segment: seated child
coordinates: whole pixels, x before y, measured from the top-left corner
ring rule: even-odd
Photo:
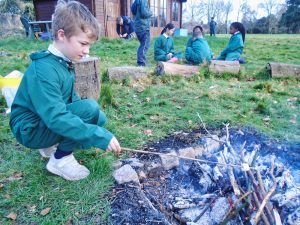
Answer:
[[[88,176],[90,172],[85,166],[79,164],[73,155],[73,151],[79,148],[84,149],[92,147],[97,147],[109,151],[113,150],[118,154],[121,150],[120,146],[115,136],[103,127],[106,120],[105,114],[100,110],[96,101],[92,99],[80,99],[75,90],[74,85],[74,67],[72,62],[80,59],[88,54],[90,46],[99,38],[100,28],[96,19],[84,5],[76,1],[65,2],[64,0],[58,0],[55,10],[52,25],[54,42],[48,46],[48,50],[34,53],[30,55],[32,62],[26,71],[20,85],[12,105],[10,121],[10,126],[12,131],[18,142],[29,148],[36,149],[40,149],[42,154],[46,155],[50,158],[46,166],[47,170],[68,180],[79,180]],[[50,147],[58,144],[57,149]]]
[[[196,26],[193,30],[193,36],[188,40],[185,53],[185,57],[188,64],[196,64],[194,65],[200,64],[206,61],[210,61],[212,58],[212,52],[206,40],[204,39],[203,34],[203,28],[200,26]]]
[[[221,53],[219,57],[217,57],[217,60],[234,61],[242,59],[240,57],[243,51],[245,39],[245,29],[242,23],[238,22],[235,22],[231,24],[230,29],[230,34],[232,34],[232,35],[227,46]]]
[[[174,48],[174,43],[172,37],[173,34],[175,30],[175,26],[171,23],[168,23],[164,28],[161,33],[161,34],[156,40],[154,46],[154,59],[157,61],[163,61],[174,62],[178,61],[181,57],[181,53],[175,53]]]
[[[130,17],[124,16],[119,16],[118,18],[117,16],[117,21],[116,30],[120,38],[129,39],[130,39],[136,36],[135,33],[134,24]]]

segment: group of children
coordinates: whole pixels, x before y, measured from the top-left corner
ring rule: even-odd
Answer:
[[[92,44],[99,39],[100,29],[98,22],[87,7],[77,1],[58,0],[53,16],[52,27],[54,39],[46,51],[37,52],[30,55],[32,62],[23,77],[11,107],[10,124],[11,130],[18,142],[29,148],[38,149],[42,156],[50,158],[46,166],[48,171],[69,180],[79,180],[89,176],[89,171],[85,166],[78,163],[73,154],[74,149],[83,149],[95,147],[120,154],[121,150],[120,144],[114,135],[103,127],[106,121],[105,114],[100,110],[97,101],[90,99],[81,99],[77,94],[74,87],[74,69],[73,62],[87,56]],[[212,59],[212,53],[206,41],[203,37],[203,30],[201,26],[196,26],[193,31],[193,36],[188,42],[185,55],[187,62],[194,64],[201,63]],[[175,28],[173,24],[168,24],[162,32],[161,36],[155,41],[155,60],[174,62],[182,56],[174,51],[174,44],[171,36]],[[243,27],[240,23],[232,23],[230,31],[232,36],[228,45],[217,59],[226,60],[238,60],[243,50],[245,35]],[[139,48],[143,57],[150,42],[148,26],[138,20],[135,24],[138,38],[144,41]],[[148,29],[139,29],[141,25]]]
[[[243,51],[245,39],[245,29],[242,23],[238,22],[235,22],[230,25],[230,33],[232,35],[226,48],[221,52],[220,56],[215,58],[207,42],[204,37],[204,33],[203,29],[200,25],[193,28],[192,37],[188,41],[186,45],[185,54],[185,60],[187,64],[191,64],[195,65],[200,64],[206,61],[216,60],[237,61],[243,62],[241,55]],[[157,61],[161,61],[176,62],[182,58],[182,54],[178,53],[175,53],[174,46],[174,42],[172,36],[175,30],[175,26],[171,23],[168,23],[162,31],[160,36],[156,40],[154,46],[154,59]]]

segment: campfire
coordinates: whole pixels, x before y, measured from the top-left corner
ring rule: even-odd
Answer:
[[[110,218],[113,224],[187,224],[191,225],[236,224],[264,224],[268,225],[291,224],[300,224],[300,187],[294,176],[293,170],[297,171],[290,160],[287,152],[286,161],[282,159],[283,148],[281,143],[271,141],[256,132],[231,129],[226,124],[224,129],[219,133],[210,133],[205,127],[200,131],[189,133],[179,132],[165,140],[145,147],[141,153],[134,153],[136,157],[118,161],[115,165],[114,176],[117,182],[112,195],[113,201]],[[294,160],[299,161],[299,155]]]

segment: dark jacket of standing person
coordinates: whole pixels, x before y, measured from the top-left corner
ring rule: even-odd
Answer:
[[[142,31],[145,31],[150,30],[150,25],[151,21],[150,19],[152,15],[152,14],[149,8],[148,1],[146,0],[134,0],[136,1],[132,4],[135,4],[135,10],[134,8],[132,12],[134,16],[135,14],[134,21],[135,31],[138,33]]]
[[[214,17],[212,17],[210,23],[209,22],[210,30],[210,36],[214,35],[215,37],[216,33],[216,28],[217,24],[214,20]]]
[[[139,41],[140,45],[137,51],[137,65],[140,66],[145,66],[148,64],[146,55],[149,49],[150,45],[151,36],[150,35],[150,26],[151,18],[152,14],[149,8],[149,5],[148,0],[135,0],[131,7],[131,12],[133,13],[134,17],[134,23],[136,35]]]

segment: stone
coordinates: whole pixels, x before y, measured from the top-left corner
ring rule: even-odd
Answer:
[[[206,138],[205,141],[205,151],[208,153],[212,153],[216,151],[220,148],[220,142],[214,140],[210,138]],[[218,136],[216,135],[212,135],[213,138],[217,140],[219,140]]]
[[[127,164],[118,169],[114,172],[113,176],[118,184],[121,184],[129,182],[134,182],[139,184],[139,180],[138,176],[136,172],[130,165]]]
[[[151,164],[147,166],[147,173],[149,177],[156,177],[161,175],[161,174],[164,170],[163,166],[162,165],[162,164],[156,162],[152,162]]]
[[[205,151],[205,147],[201,145],[194,147],[194,153],[196,158],[202,156]]]
[[[195,153],[194,148],[190,147],[188,148],[180,149],[179,152],[179,156],[191,158],[195,158]]]
[[[178,155],[177,154],[175,151],[172,151],[166,155],[160,155],[160,158],[163,166],[165,170],[169,170],[179,166],[179,158],[177,157],[173,157]]]
[[[138,173],[139,179],[140,181],[144,181],[147,177],[147,175],[143,172],[145,171],[141,171]]]

